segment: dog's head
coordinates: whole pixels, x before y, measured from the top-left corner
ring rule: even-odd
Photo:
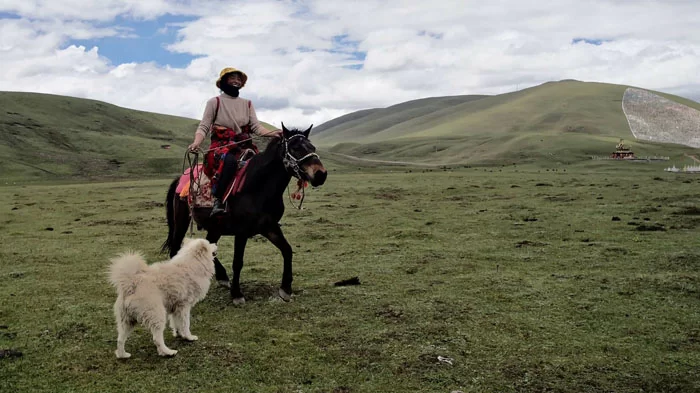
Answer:
[[[177,254],[187,255],[193,258],[198,259],[202,259],[210,261],[213,263],[214,258],[216,257],[218,248],[216,244],[211,243],[205,239],[185,239],[183,245],[181,252]]]

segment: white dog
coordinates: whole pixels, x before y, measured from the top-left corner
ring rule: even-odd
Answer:
[[[179,335],[189,341],[198,340],[197,336],[192,335],[190,331],[190,309],[205,297],[210,286],[211,279],[215,271],[214,262],[217,246],[203,239],[186,240],[181,250],[169,261],[148,265],[140,253],[129,252],[112,259],[109,271],[109,280],[116,289],[118,296],[114,306],[114,310],[118,332],[116,356],[120,358],[128,358],[132,356],[124,350],[126,340],[138,321],[150,329],[159,355],[164,356],[174,356],[178,351],[169,349],[164,342],[163,334],[168,320],[175,336]]]

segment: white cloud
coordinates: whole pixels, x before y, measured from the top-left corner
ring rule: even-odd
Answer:
[[[60,0],[5,0],[0,11],[19,15],[21,19],[0,19],[0,89],[49,92],[103,100],[126,107],[198,118],[208,97],[218,93],[213,83],[222,67],[231,65],[245,70],[250,78],[242,94],[254,100],[260,119],[303,126],[324,121],[358,109],[391,105],[419,97],[460,94],[498,94],[552,80],[574,79],[625,84],[675,93],[700,100],[696,75],[700,65],[700,26],[695,19],[700,13],[700,4],[693,1],[515,1],[497,0],[492,2],[451,0],[385,2],[377,0],[354,2],[321,0],[299,1],[245,0],[236,2],[179,0]],[[160,26],[160,37],[177,30],[177,40],[163,44],[173,52],[199,56],[184,68],[164,67],[156,62],[117,64],[101,55],[101,48],[68,45],[72,40],[137,34],[124,25],[124,19],[154,19],[166,14],[191,16],[193,20]],[[601,41],[599,45],[583,42],[572,43],[575,38]]]
[[[81,20],[90,21],[109,21],[120,15],[143,19],[150,19],[167,13],[178,14],[188,12],[194,6],[181,1],[155,0],[32,0],[4,0],[0,7],[0,12],[8,12],[15,13],[27,18],[38,19]]]

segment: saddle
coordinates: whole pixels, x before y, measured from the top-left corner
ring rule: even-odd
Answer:
[[[187,200],[188,204],[195,208],[211,208],[214,202],[214,198],[212,194],[211,180],[204,171],[203,164],[198,164],[193,168],[189,168],[184,171],[179,180],[176,192],[182,200]],[[246,177],[246,172],[248,159],[255,155],[255,151],[249,150],[242,154],[241,159],[238,163],[239,167],[234,178],[229,185],[225,194],[224,199],[225,200],[239,192],[245,183]]]

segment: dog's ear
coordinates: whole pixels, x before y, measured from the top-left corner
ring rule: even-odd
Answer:
[[[201,255],[207,256],[210,252],[210,243],[205,239],[198,239],[196,244],[194,244],[196,254]]]

